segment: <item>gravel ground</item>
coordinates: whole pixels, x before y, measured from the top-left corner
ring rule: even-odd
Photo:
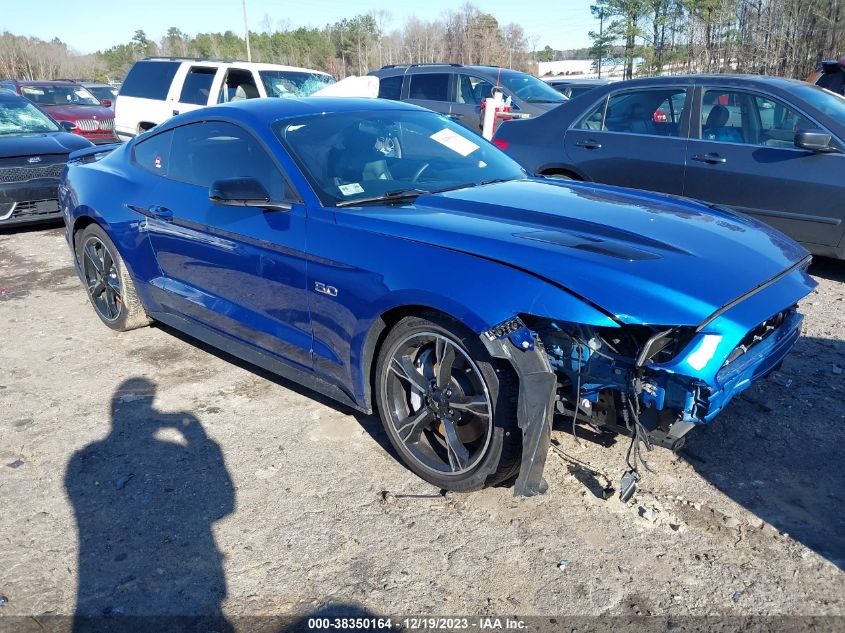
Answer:
[[[164,328],[152,327],[118,335],[100,324],[72,270],[60,229],[0,233],[0,319],[5,331],[0,350],[0,592],[0,615],[89,614],[174,614],[277,615],[310,613],[329,604],[354,605],[374,614],[557,615],[845,615],[845,471],[843,465],[845,366],[845,264],[823,260],[812,268],[820,287],[800,306],[806,317],[805,335],[779,372],[739,397],[712,426],[695,431],[680,456],[659,448],[648,456],[655,470],[630,504],[600,498],[608,476],[615,486],[623,469],[626,440],[604,447],[556,430],[546,472],[548,495],[520,500],[504,487],[444,498],[396,461],[375,418],[353,413],[289,382],[274,378]]]

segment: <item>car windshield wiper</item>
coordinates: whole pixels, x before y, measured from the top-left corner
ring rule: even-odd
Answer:
[[[414,199],[420,195],[432,193],[428,190],[418,189],[404,189],[400,190],[388,191],[381,195],[337,202],[335,206],[340,207],[355,206],[361,204],[380,202],[400,201],[403,200]]]
[[[465,183],[434,190],[430,192],[434,194],[453,191],[485,185],[509,181],[513,178],[493,178],[491,179],[482,180],[477,182]]]

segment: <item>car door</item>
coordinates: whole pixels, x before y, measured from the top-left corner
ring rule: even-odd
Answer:
[[[841,219],[841,175],[845,165],[845,157],[840,153],[815,153],[794,147],[794,133],[799,130],[822,129],[819,125],[783,101],[763,92],[711,85],[700,87],[696,102],[696,122],[688,148],[684,195],[727,206],[767,223],[799,241],[809,245],[837,246],[843,237],[843,225]]]
[[[459,73],[456,77],[454,95],[449,116],[466,127],[476,132],[480,132],[482,128],[481,106],[485,99],[492,96],[493,86],[489,81],[474,75]]]
[[[176,127],[167,159],[167,172],[150,199],[155,203],[139,211],[147,216],[147,232],[163,277],[156,284],[158,302],[167,310],[310,369],[312,337],[306,290],[306,213],[295,192],[263,145],[246,130],[230,122],[207,121]],[[209,186],[216,180],[235,177],[255,177],[264,185],[273,201],[291,203],[290,211],[220,205],[209,201]]]
[[[216,95],[213,90],[218,72],[222,72],[222,69],[214,66],[198,65],[187,66],[176,101],[173,105],[172,115],[175,115],[204,107],[216,101]]]
[[[591,105],[584,115],[565,133],[564,150],[570,161],[587,179],[597,182],[680,195],[682,190],[689,117],[688,97],[689,87],[682,85],[638,89],[615,92]]]
[[[451,111],[451,96],[453,89],[452,84],[454,75],[450,73],[436,72],[416,72],[408,74],[408,97],[405,101],[448,115]]]

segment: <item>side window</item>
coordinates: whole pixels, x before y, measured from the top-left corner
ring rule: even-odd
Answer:
[[[410,75],[409,99],[414,99],[448,102],[448,91],[450,74],[442,73],[423,73]]]
[[[723,90],[711,89],[705,91],[702,98],[701,138],[705,140],[777,147],[794,147],[794,134],[801,129],[816,129],[818,126],[778,100],[749,92],[737,90]]]
[[[484,99],[492,95],[493,85],[489,82],[483,79],[473,76],[462,74],[458,76],[458,81],[455,100],[458,103],[477,105],[481,105]]]
[[[167,176],[169,170],[171,145],[174,131],[170,130],[162,133],[157,134],[137,143],[133,150],[133,160],[140,167],[157,175],[163,176]]]
[[[207,105],[211,87],[217,70],[216,68],[201,67],[194,67],[190,68],[186,76],[179,99],[180,103],[203,105]]]
[[[379,90],[378,97],[397,101],[401,99],[401,91],[404,78],[404,75],[398,75],[394,76],[380,78],[379,85]]]
[[[653,116],[655,123],[670,123],[676,126],[680,124],[683,110],[686,98],[686,91],[668,96],[658,107]]]
[[[576,127],[576,129],[594,130],[598,131],[603,129],[603,121],[607,103],[607,99],[603,99],[600,103],[584,117]]]
[[[816,130],[818,126],[781,103],[767,97],[755,96],[754,100],[761,122],[761,130],[759,144],[769,146],[794,148],[794,135],[800,130]]]
[[[755,140],[759,135],[759,119],[754,120],[757,114],[751,110],[756,108],[752,95],[741,91],[721,90],[711,90],[705,90],[702,98],[701,113],[701,136],[703,140],[737,143],[745,143],[756,144]]]
[[[229,69],[219,92],[217,103],[225,103],[254,98],[258,98],[260,95],[255,81],[251,72],[247,70],[239,69]]]
[[[263,184],[274,201],[296,201],[297,197],[288,185],[276,165],[260,144],[248,133],[240,127],[230,123],[210,121],[182,126],[174,129],[170,157],[169,178],[208,189],[215,180],[240,177],[253,177]]]
[[[138,97],[162,100],[166,98],[173,79],[181,64],[177,61],[139,61],[134,64],[121,85],[119,92],[120,96]]]
[[[609,97],[603,118],[602,130],[635,134],[675,137],[679,136],[679,126],[683,113],[683,106],[687,92],[685,88],[667,88],[631,91],[616,94]]]

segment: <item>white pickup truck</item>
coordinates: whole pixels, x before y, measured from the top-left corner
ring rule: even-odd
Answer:
[[[274,64],[218,61],[177,58],[148,58],[135,63],[122,83],[115,105],[115,132],[120,140],[127,140],[180,113],[216,104],[258,97],[293,97],[306,96],[335,82],[335,78],[321,71]]]

